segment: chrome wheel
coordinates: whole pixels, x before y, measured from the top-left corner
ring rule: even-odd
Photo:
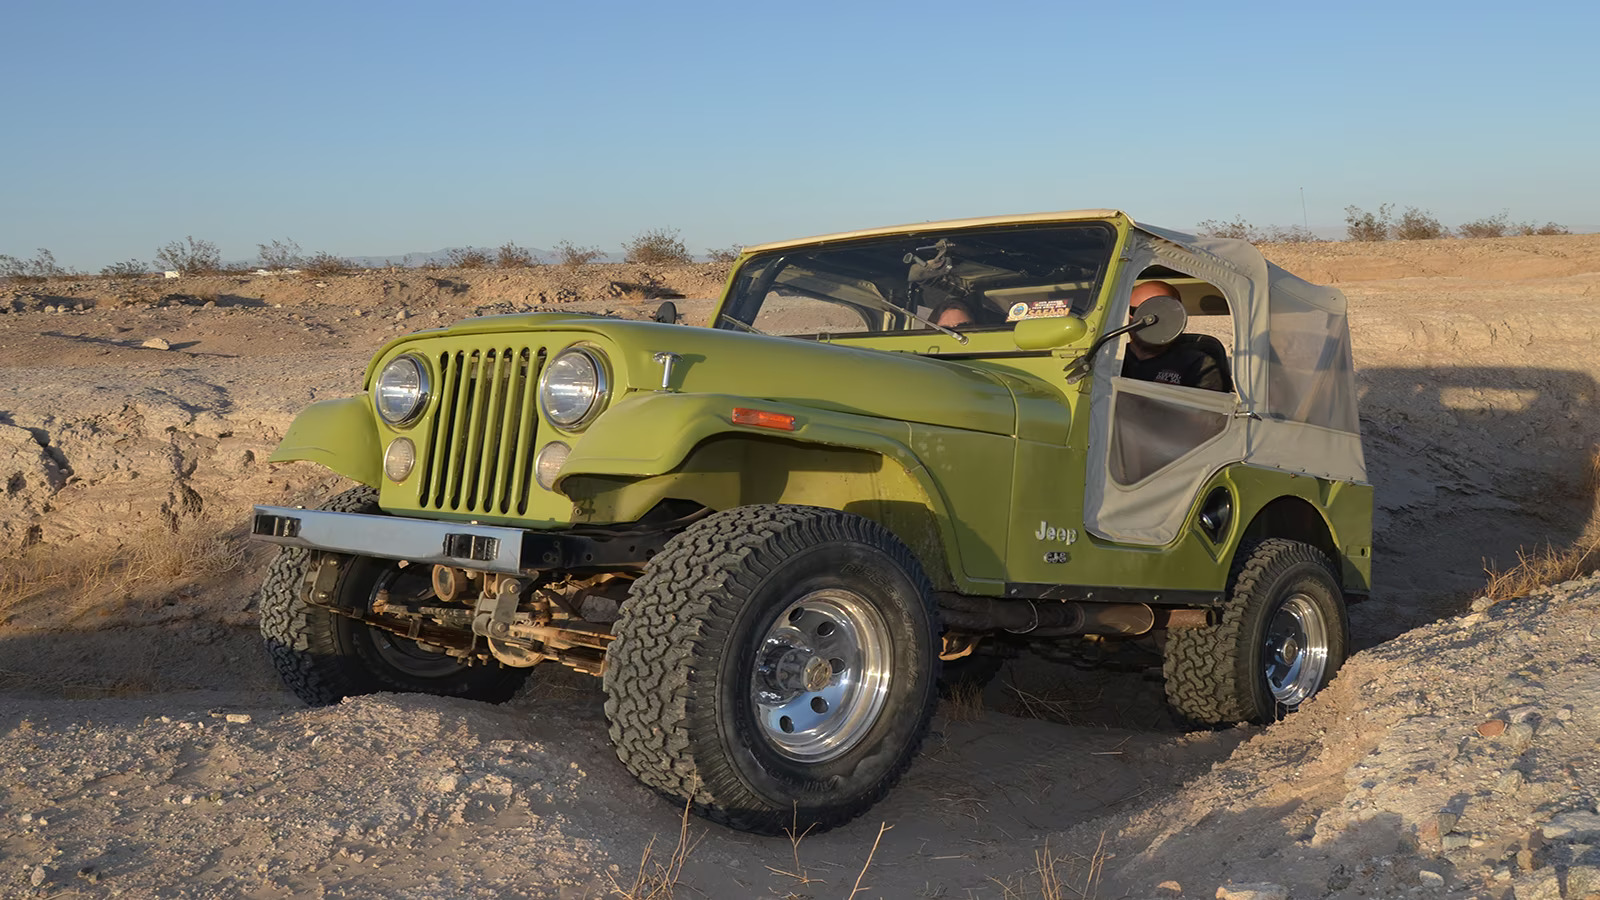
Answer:
[[[859,743],[876,721],[884,705],[890,682],[890,642],[884,618],[863,598],[848,590],[828,589],[809,593],[788,607],[768,631],[757,650],[750,695],[756,719],[767,742],[781,755],[800,762],[818,763],[837,758]]]
[[[1315,693],[1321,684],[1328,664],[1330,648],[1328,626],[1320,610],[1311,597],[1303,593],[1296,593],[1285,599],[1275,612],[1266,631],[1263,648],[1263,672],[1268,686],[1277,703],[1293,709]]]

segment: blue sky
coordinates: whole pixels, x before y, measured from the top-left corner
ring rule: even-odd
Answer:
[[[1600,69],[1593,60],[1600,10],[1594,3],[939,2],[663,3],[92,2],[16,0],[6,5],[0,75],[5,97],[0,157],[0,253],[26,257],[44,246],[64,264],[91,271],[119,259],[151,260],[160,244],[190,235],[218,243],[225,259],[254,259],[257,245],[287,236],[306,250],[376,256],[509,241],[545,249],[562,239],[611,251],[646,228],[677,228],[692,251],[905,221],[1111,205],[1170,228],[1238,216],[1260,226],[1301,224],[1317,227],[1342,226],[1345,206],[1419,206],[1451,225],[1508,210],[1510,217],[1600,230]]]

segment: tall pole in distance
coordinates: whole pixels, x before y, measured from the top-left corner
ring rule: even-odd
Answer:
[[[1300,196],[1302,203],[1303,227],[1309,232],[1308,218],[1306,210],[1306,206],[1304,192],[1304,188],[1300,187]]]

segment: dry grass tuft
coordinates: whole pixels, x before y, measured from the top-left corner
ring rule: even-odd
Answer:
[[[870,868],[873,859],[881,841],[883,834],[894,827],[880,822],[880,829],[869,852],[868,856],[856,880],[852,890],[845,900],[854,900],[858,893],[866,890],[870,890],[870,886],[863,888],[861,883]]]
[[[0,622],[26,616],[45,625],[71,625],[95,613],[104,618],[113,614],[115,605],[127,606],[160,601],[176,583],[223,575],[241,568],[247,558],[242,537],[231,536],[215,522],[202,520],[186,523],[175,532],[164,529],[150,529],[115,547],[86,543],[61,546],[37,545],[0,563]]]
[[[802,831],[798,829],[798,807],[795,803],[791,827],[784,829],[785,835],[790,839],[792,847],[793,871],[786,871],[767,865],[768,870],[778,875],[793,879],[797,886],[826,883],[824,880],[811,877],[808,871],[800,862],[799,849],[801,843],[814,827],[815,822]],[[792,891],[786,896],[797,896]]]
[[[1035,854],[1035,866],[1017,882],[1003,883],[991,878],[1001,889],[1004,900],[1092,900],[1097,897],[1106,862],[1113,856],[1105,850],[1103,832],[1092,856],[1056,856],[1050,850],[1048,841]]]
[[[1581,484],[1584,495],[1593,498],[1600,499],[1600,446],[1596,446],[1591,451]]]
[[[986,713],[984,698],[984,686],[965,683],[959,683],[952,686],[941,706],[941,711],[947,720],[953,722],[973,722],[982,720]]]
[[[1098,695],[1088,698],[1080,697],[1063,688],[1035,693],[1021,689],[1007,682],[1006,687],[1015,698],[1016,708],[1013,713],[1019,717],[1040,719],[1065,724],[1077,724],[1083,712],[1095,708],[1102,698]]]
[[[1549,545],[1533,551],[1518,550],[1518,563],[1503,571],[1486,564],[1485,569],[1487,580],[1482,593],[1492,603],[1523,596],[1545,586],[1559,583],[1592,574],[1600,568],[1600,535],[1592,535],[1561,551]]]
[[[684,867],[689,857],[705,836],[705,832],[691,838],[690,829],[690,805],[686,802],[682,815],[677,843],[672,853],[664,862],[652,859],[655,839],[651,839],[643,851],[635,877],[630,885],[625,886],[611,876],[612,895],[626,900],[672,900]]]

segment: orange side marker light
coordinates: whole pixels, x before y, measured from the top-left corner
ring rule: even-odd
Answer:
[[[744,425],[790,431],[795,431],[795,416],[766,411],[746,408],[734,408],[730,417],[733,424]]]

